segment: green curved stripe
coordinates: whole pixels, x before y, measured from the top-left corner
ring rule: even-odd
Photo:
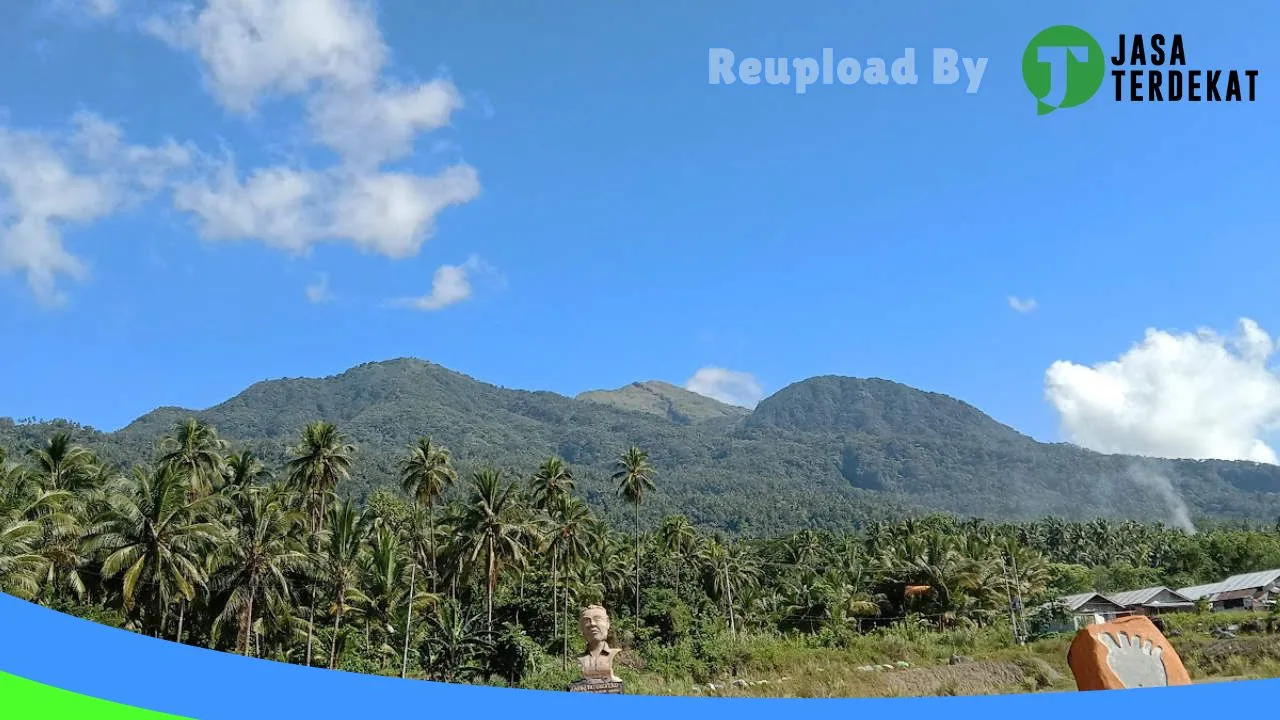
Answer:
[[[191,720],[187,718],[141,709],[71,692],[0,672],[0,717],[13,720]]]

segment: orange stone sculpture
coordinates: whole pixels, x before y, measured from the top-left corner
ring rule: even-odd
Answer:
[[[1074,675],[1078,689],[1082,691],[1189,685],[1191,680],[1180,658],[1172,646],[1146,616],[1127,616],[1110,622],[1088,626],[1077,633],[1068,651],[1068,663]]]

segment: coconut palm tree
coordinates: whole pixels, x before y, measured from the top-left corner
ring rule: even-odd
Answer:
[[[646,494],[655,488],[652,479],[654,470],[649,461],[648,453],[632,445],[617,461],[613,480],[618,483],[619,494],[635,508],[635,526],[634,530],[635,548],[635,619],[637,630],[639,625],[641,594],[641,557],[640,508]]]
[[[487,628],[492,633],[493,599],[501,570],[504,566],[524,564],[530,547],[536,543],[536,528],[526,515],[515,482],[504,482],[500,471],[491,468],[478,471],[473,475],[471,497],[459,518],[460,547],[466,562],[473,566],[483,558],[485,579]]]
[[[627,588],[631,563],[628,539],[626,535],[612,532],[604,523],[597,520],[595,528],[592,533],[592,545],[584,577],[591,576],[600,589],[602,602],[605,598],[622,598]]]
[[[320,571],[333,597],[332,610],[334,621],[329,658],[329,669],[337,667],[338,643],[342,619],[348,609],[367,600],[361,591],[362,558],[372,518],[364,512],[357,510],[350,499],[341,504],[330,507],[319,560]]]
[[[224,465],[224,484],[233,488],[244,488],[254,485],[260,485],[265,484],[271,480],[271,473],[259,458],[250,449],[241,452],[228,455]]]
[[[744,590],[756,585],[761,575],[759,559],[748,549],[736,544],[725,542],[717,538],[711,538],[698,550],[708,594],[712,599],[724,601],[731,634],[737,635],[737,620],[735,610],[735,595],[741,595]]]
[[[682,515],[676,515],[664,519],[658,531],[658,540],[661,550],[670,558],[674,560],[675,573],[675,589],[678,594],[681,589],[682,568],[695,547],[697,534],[688,518]]]
[[[40,589],[40,577],[46,561],[34,548],[41,535],[40,525],[15,513],[0,514],[0,591],[24,599],[30,599],[36,596]]]
[[[189,483],[189,498],[193,500],[198,496],[208,494],[223,481],[224,452],[228,444],[219,438],[214,428],[193,418],[188,418],[175,426],[173,435],[162,440],[160,464],[174,466],[184,475]]]
[[[82,552],[84,529],[80,516],[86,504],[80,496],[67,491],[45,491],[36,496],[24,511],[23,517],[38,523],[41,531],[35,542],[36,553],[44,560],[40,578],[41,594],[35,599],[40,600],[46,595],[66,591],[80,601],[86,597],[88,590],[84,575],[87,559]]]
[[[96,460],[88,450],[74,443],[70,435],[65,432],[58,432],[42,445],[33,448],[27,453],[31,462],[30,477],[44,489],[50,491],[77,491],[83,489],[93,481]]]
[[[590,556],[591,551],[599,542],[596,536],[598,525],[584,502],[574,496],[563,496],[550,519],[550,538],[548,549],[552,557],[552,577],[553,615],[557,612],[556,592],[557,570],[564,568],[565,580],[561,587],[564,613],[563,660],[567,664],[569,631],[568,572],[576,568]],[[559,629],[558,617],[555,624]]]
[[[322,421],[317,421],[307,425],[287,464],[288,476],[291,483],[301,495],[313,533],[322,530],[331,498],[340,482],[349,478],[355,447],[347,443],[335,424]]]
[[[431,592],[436,594],[438,574],[436,564],[435,529],[435,505],[447,489],[456,482],[457,475],[451,464],[451,458],[448,449],[432,443],[430,438],[423,437],[413,446],[401,466],[401,486],[419,506],[425,506],[428,512],[431,570]]]
[[[101,574],[104,579],[121,578],[120,595],[126,612],[146,630],[158,634],[162,631],[168,603],[179,596],[189,603],[206,579],[203,560],[222,538],[226,529],[218,522],[200,519],[211,516],[213,495],[190,500],[188,480],[174,464],[163,464],[151,470],[136,467],[130,477],[120,479],[112,489],[100,518],[88,531],[85,551],[102,554]]]
[[[418,590],[416,584],[417,570],[425,565],[429,556],[434,567],[438,527],[435,522],[434,512],[415,502],[409,505],[406,513],[399,521],[397,526],[410,573],[409,591],[404,598],[405,604],[401,673],[401,678],[407,675],[410,640],[413,634],[414,607],[423,602],[435,602],[438,598],[437,592],[423,593]]]
[[[402,607],[411,613],[415,603],[412,582],[407,591],[403,578],[415,561],[403,545],[401,536],[388,526],[381,525],[375,528],[363,566],[363,592],[365,599],[364,613],[369,627],[376,630],[372,639],[379,641],[377,653],[383,658],[383,669],[387,657],[396,651],[390,647],[390,640],[401,628],[396,626]],[[409,632],[410,620],[406,619],[403,632]],[[402,664],[402,677],[406,668]]]
[[[572,469],[558,457],[552,457],[543,462],[530,480],[531,497],[534,507],[549,512],[558,507],[564,498],[573,492],[575,486]]]
[[[423,648],[426,668],[431,676],[445,682],[453,682],[483,673],[482,659],[490,648],[489,633],[482,632],[477,627],[480,621],[478,616],[467,613],[458,603],[447,601],[442,603],[427,617],[428,636]]]
[[[216,592],[227,593],[227,599],[217,618],[218,624],[234,622],[237,626],[237,649],[248,655],[252,646],[251,633],[256,619],[255,610],[266,610],[270,596],[287,599],[291,591],[290,575],[299,571],[307,561],[307,554],[299,536],[303,517],[270,488],[235,485],[239,488],[232,499],[234,507],[230,530],[224,542],[220,543],[210,563],[214,573],[211,585]]]

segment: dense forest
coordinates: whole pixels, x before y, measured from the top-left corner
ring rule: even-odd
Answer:
[[[628,660],[706,678],[732,672],[735,644],[748,637],[791,637],[834,648],[887,627],[1002,628],[1015,638],[1032,630],[1037,606],[1065,593],[1189,584],[1280,565],[1280,531],[1259,525],[1208,526],[1193,534],[1157,524],[1100,520],[1082,523],[1051,519],[1015,524],[933,515],[890,522],[870,521],[856,534],[808,530],[767,538],[707,532],[679,513],[651,521],[638,511],[665,493],[665,479],[640,447],[618,447],[609,477],[614,498],[633,512],[620,525],[604,521],[585,503],[573,464],[552,456],[519,474],[484,466],[460,474],[449,449],[425,437],[403,447],[395,464],[396,486],[344,500],[342,491],[357,471],[357,450],[334,423],[306,423],[279,466],[221,438],[215,428],[192,418],[174,424],[149,461],[123,468],[103,461],[65,432],[0,452],[0,590],[61,610],[157,637],[284,662],[450,681],[527,684],[532,671],[564,680],[579,646],[575,614],[584,604],[601,603],[613,614],[614,643],[629,649]]]
[[[63,422],[0,422],[0,446],[26,447],[62,430],[113,467],[149,463],[158,442],[176,423],[193,416],[274,468],[287,462],[299,428],[319,417],[339,425],[360,451],[356,469],[338,493],[361,502],[399,484],[399,465],[404,449],[423,434],[450,448],[453,464],[463,479],[489,466],[515,477],[553,455],[573,465],[579,494],[596,515],[614,524],[631,522],[636,509],[617,498],[611,476],[619,447],[643,446],[664,488],[638,508],[643,522],[653,524],[671,514],[682,513],[697,527],[746,536],[774,536],[810,529],[849,533],[869,523],[944,512],[999,521],[1023,521],[1048,516],[1084,521],[1100,517],[1189,524],[1189,520],[1246,518],[1269,523],[1280,514],[1280,467],[1247,462],[1158,460],[1098,454],[1072,445],[1039,443],[957,399],[884,380],[818,376],[781,389],[749,412],[661,383],[638,383],[617,390],[586,393],[576,398],[496,387],[421,360],[403,359],[361,365],[329,378],[267,380],[206,411],[159,408],[117,431],[105,433]],[[465,481],[454,491],[465,496]]]

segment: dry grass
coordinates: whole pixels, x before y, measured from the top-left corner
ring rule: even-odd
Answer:
[[[1075,690],[1075,685],[1065,658],[1071,636],[1055,636],[1014,647],[999,633],[955,633],[882,633],[853,638],[844,648],[811,647],[799,640],[772,638],[744,638],[738,647],[742,659],[736,675],[724,674],[711,679],[714,689],[686,674],[653,667],[623,670],[628,694],[806,698],[978,695]],[[1215,639],[1213,629],[1259,619],[1258,615],[1221,613],[1205,616],[1190,615],[1169,619],[1170,637],[1196,683],[1280,677],[1280,634],[1243,634],[1233,639]],[[972,661],[950,666],[947,661],[952,654],[967,655]],[[893,669],[866,667],[893,664]]]

